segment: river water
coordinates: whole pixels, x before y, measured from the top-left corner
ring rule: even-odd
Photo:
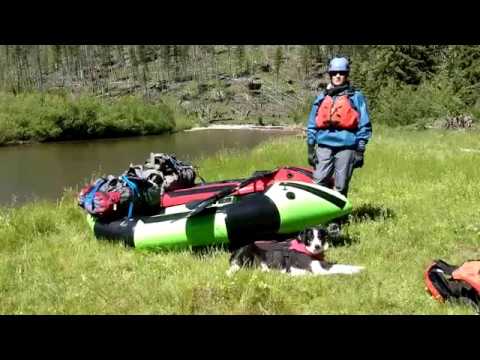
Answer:
[[[110,174],[118,176],[127,169],[129,164],[142,164],[149,156],[150,152],[176,154],[177,159],[188,161],[194,164],[196,159],[213,154],[223,149],[249,149],[270,138],[289,133],[282,130],[264,130],[238,129],[234,130],[214,129],[153,136],[85,141],[75,141],[0,147],[0,162],[2,166],[1,177],[0,206],[17,206],[33,200],[55,200],[60,198],[66,188],[73,188],[77,190],[90,180],[93,174]]]

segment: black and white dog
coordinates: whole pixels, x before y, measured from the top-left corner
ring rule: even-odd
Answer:
[[[268,271],[271,269],[276,269],[291,275],[301,275],[310,274],[321,275],[344,274],[355,274],[364,269],[360,266],[336,264],[325,261],[325,252],[328,248],[328,232],[322,227],[313,227],[305,229],[296,238],[285,241],[257,241],[242,247],[236,250],[231,254],[230,261],[230,267],[226,274],[230,276],[243,267],[259,267],[264,271]]]

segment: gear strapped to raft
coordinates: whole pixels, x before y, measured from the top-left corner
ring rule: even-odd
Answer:
[[[127,171],[118,177],[111,175],[97,179],[94,183],[86,186],[80,191],[78,198],[78,204],[90,214],[98,218],[111,219],[126,216],[130,219],[135,214],[149,214],[157,210],[160,206],[160,198],[167,191],[191,187],[195,184],[196,173],[194,167],[176,159],[175,155],[171,155],[160,153],[152,153],[143,165],[130,165]]]
[[[442,302],[450,300],[455,300],[472,305],[480,315],[480,260],[474,260],[465,262],[461,266],[451,265],[441,260],[436,260],[428,267],[424,274],[424,278],[427,290],[435,300]]]
[[[171,154],[171,155],[160,153],[151,153],[150,156],[143,165],[131,165],[124,175],[146,180],[160,186],[162,195],[166,191],[170,191],[178,189],[187,188],[193,186],[195,182],[196,174],[194,167],[176,159],[175,155]]]

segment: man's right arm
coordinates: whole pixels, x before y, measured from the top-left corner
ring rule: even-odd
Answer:
[[[316,142],[316,135],[317,131],[316,122],[316,116],[319,104],[323,98],[323,94],[320,94],[316,99],[313,104],[308,118],[307,125],[307,144],[310,145],[314,145]]]

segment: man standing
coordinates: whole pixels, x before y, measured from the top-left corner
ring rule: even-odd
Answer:
[[[319,94],[314,103],[308,119],[307,130],[308,162],[314,169],[314,179],[316,183],[328,187],[333,174],[335,179],[335,189],[347,197],[349,184],[354,168],[363,167],[363,159],[366,146],[372,134],[372,129],[365,99],[361,91],[352,87],[349,82],[348,77],[350,69],[348,60],[343,57],[335,57],[330,62],[328,70],[331,81],[326,90]]]

